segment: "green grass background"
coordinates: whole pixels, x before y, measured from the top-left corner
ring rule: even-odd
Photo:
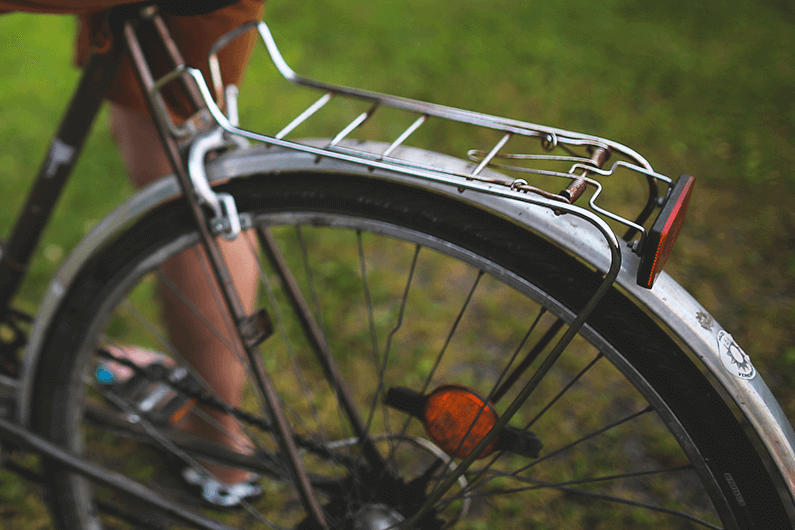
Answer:
[[[795,273],[795,173],[795,5],[788,1],[747,2],[743,0],[645,2],[638,0],[585,1],[383,0],[273,0],[265,15],[289,63],[298,71],[319,79],[493,113],[603,136],[625,143],[643,154],[661,172],[675,177],[684,172],[699,176],[686,225],[667,269],[728,329],[751,356],[791,419],[795,419]],[[16,15],[0,16],[0,237],[6,236],[79,74],[70,65],[74,22],[71,17]],[[105,122],[100,119],[39,251],[18,303],[23,309],[34,310],[51,274],[68,251],[98,220],[131,193]],[[245,120],[264,125],[293,111],[298,98],[276,75],[260,53],[246,81],[242,112]],[[36,489],[0,471],[0,528],[47,528],[49,523]]]

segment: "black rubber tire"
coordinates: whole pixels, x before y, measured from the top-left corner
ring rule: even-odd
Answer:
[[[791,524],[772,480],[755,449],[728,406],[672,338],[629,299],[614,289],[606,296],[588,323],[593,333],[620,352],[620,358],[609,359],[624,372],[629,372],[646,387],[640,389],[676,433],[676,440],[702,458],[694,463],[725,528],[754,529],[790,528]],[[277,212],[339,213],[397,226],[447,242],[485,259],[537,287],[561,305],[576,312],[600,283],[600,276],[561,249],[497,216],[428,192],[353,176],[317,174],[280,174],[233,180],[222,188],[235,197],[240,211],[261,215]],[[91,260],[76,278],[62,305],[45,342],[35,381],[33,416],[36,430],[61,444],[75,447],[74,425],[79,424],[80,406],[75,403],[87,367],[80,353],[103,301],[139,263],[171,240],[193,231],[185,205],[177,200],[148,215]],[[47,466],[54,517],[61,528],[77,528],[84,523],[77,508],[87,501],[75,486],[71,475],[50,461]],[[585,528],[623,528],[594,520],[593,515],[583,519]],[[670,528],[689,528],[690,521],[673,517]]]

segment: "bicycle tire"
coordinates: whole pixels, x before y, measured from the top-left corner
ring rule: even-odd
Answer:
[[[612,289],[589,319],[582,337],[558,363],[562,368],[548,379],[553,383],[574,382],[558,401],[552,388],[528,400],[525,422],[552,400],[552,405],[531,428],[544,444],[538,473],[515,478],[505,489],[518,491],[497,499],[506,472],[499,467],[534,461],[500,452],[485,488],[436,508],[424,526],[445,525],[469,508],[458,525],[468,527],[497,522],[506,527],[545,528],[561,524],[574,528],[787,528],[791,524],[773,483],[757,451],[725,402],[671,337],[617,289]],[[407,279],[418,271],[416,263],[397,273],[408,293],[414,281],[455,283],[441,292],[422,283],[430,300],[410,301],[386,281],[382,292],[366,295],[389,298],[391,313],[368,302],[363,308],[326,309],[329,346],[347,374],[358,374],[364,359],[348,360],[352,345],[398,341],[406,331],[397,322],[402,304],[425,312],[411,322],[419,326],[412,341],[401,342],[403,362],[389,365],[398,384],[418,386],[431,370],[423,346],[430,342],[446,356],[446,345],[514,351],[519,325],[537,317],[502,313],[496,305],[525,303],[538,307],[539,322],[545,326],[581,308],[600,283],[600,274],[551,243],[493,214],[423,190],[345,174],[290,173],[235,179],[220,188],[235,197],[240,211],[271,228],[296,223],[310,240],[314,230],[334,232],[330,248],[317,248],[323,259],[308,269],[324,277],[302,280],[315,290],[331,281],[343,294],[312,293],[322,302],[350,300],[352,289],[361,298],[376,271],[351,272],[349,263],[329,264],[327,257],[342,255],[335,238],[355,238],[354,255],[374,249],[367,233],[401,249],[401,259],[420,251],[445,264],[442,273],[430,266],[421,280]],[[35,381],[34,422],[36,430],[69,448],[123,471],[130,458],[115,454],[116,446],[103,455],[109,439],[97,444],[86,434],[84,402],[98,338],[118,331],[107,329],[110,311],[134,289],[148,281],[150,271],[167,256],[199,241],[184,204],[177,200],[146,216],[88,262],[71,287],[45,342]],[[50,462],[47,467],[54,519],[62,528],[88,528],[98,522],[93,490],[84,480]],[[323,497],[324,511],[339,527],[362,525],[371,520],[394,522],[410,517],[405,504],[393,503],[371,483],[368,501],[364,492]],[[496,379],[501,371],[485,365],[495,356],[474,353],[445,379],[434,376],[428,390],[450,381],[476,387],[485,397],[494,389],[479,379]],[[278,502],[283,509],[256,515],[277,526],[306,526],[305,518],[287,509],[298,504],[285,481],[273,479],[263,502]],[[438,451],[423,445],[423,429],[413,420],[408,432],[382,434],[378,444],[412,446],[406,461],[446,460]],[[338,455],[338,461],[307,464],[310,468],[331,473],[337,486],[353,487],[361,477],[345,483],[349,470]],[[330,418],[313,418],[317,425],[304,426],[298,412],[290,412],[295,429],[311,438],[329,428]],[[334,440],[353,461],[362,456],[341,436],[349,427],[341,419]],[[461,301],[463,279],[477,287],[468,293],[480,306]],[[373,255],[366,259],[383,266],[379,273],[392,274],[390,259]],[[281,399],[295,411],[307,410],[287,390]],[[464,320],[474,327],[460,342],[456,320]],[[567,461],[551,455],[579,439]],[[423,327],[434,316],[446,323],[446,331]],[[582,351],[590,351],[591,368],[581,377],[576,375],[585,363]],[[618,424],[595,436],[594,418],[611,425]],[[376,388],[363,400],[364,409],[386,388]],[[390,421],[406,416],[374,406]],[[628,471],[601,470],[622,461],[630,465]],[[300,374],[318,385],[322,377],[308,371]],[[627,395],[602,396],[608,390],[627,391]],[[450,302],[453,313],[442,312],[440,302]],[[361,284],[356,289],[347,283],[349,274]],[[299,342],[287,328],[285,342]],[[462,261],[466,274],[449,265]],[[149,451],[123,439],[135,451]],[[572,425],[583,431],[569,435]],[[612,434],[626,436],[619,444]],[[243,514],[246,523],[259,521]],[[271,338],[261,347],[268,352]],[[301,352],[294,357],[306,364]],[[304,262],[303,251],[294,260]]]

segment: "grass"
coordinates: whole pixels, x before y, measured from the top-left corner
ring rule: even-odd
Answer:
[[[699,178],[684,231],[667,268],[745,348],[791,418],[795,416],[795,255],[795,216],[791,202],[795,192],[795,102],[795,10],[789,2],[727,0],[707,4],[683,1],[646,3],[631,0],[548,2],[491,0],[373,2],[299,0],[270,3],[266,17],[289,63],[299,72],[320,79],[573,129],[614,139],[637,149],[663,174],[692,173]],[[7,235],[78,75],[70,64],[73,21],[69,17],[9,15],[0,18],[0,186],[5,207],[0,210],[0,237]],[[103,117],[91,137],[72,181],[44,238],[17,304],[32,312],[58,262],[93,225],[131,192]],[[304,98],[288,88],[261,59],[248,74],[241,110],[246,123],[267,128],[284,122]],[[0,473],[1,522],[4,528],[44,528],[48,523],[32,489]],[[431,148],[467,146],[459,137],[428,135]]]

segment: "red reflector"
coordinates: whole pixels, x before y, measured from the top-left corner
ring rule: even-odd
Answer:
[[[641,259],[637,279],[637,284],[650,290],[671,253],[675,242],[684,223],[687,207],[696,177],[682,174],[677,181],[663,209],[648,234],[642,250]]]
[[[424,406],[423,421],[427,433],[434,443],[451,456],[465,459],[498,421],[498,415],[493,406],[473,390],[460,385],[449,385],[437,388],[427,398]],[[498,438],[496,438],[479,454],[480,459],[494,452]]]

